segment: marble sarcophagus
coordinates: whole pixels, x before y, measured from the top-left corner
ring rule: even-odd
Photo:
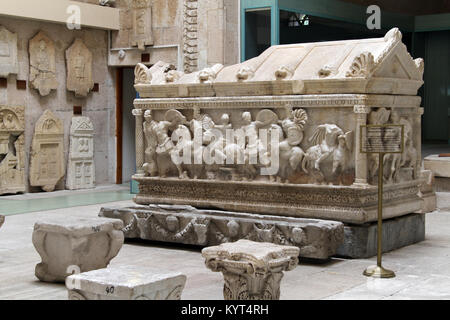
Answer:
[[[404,154],[387,154],[384,159],[384,220],[427,210],[432,206],[434,194],[431,188],[424,188],[426,174],[421,171],[421,99],[416,93],[423,83],[424,60],[412,58],[401,40],[402,35],[396,27],[382,38],[273,46],[257,57],[239,64],[228,66],[216,65],[198,72],[185,74],[162,62],[148,68],[139,63],[135,70],[135,87],[141,97],[135,100],[133,113],[136,118],[136,173],[133,177],[139,184],[139,193],[134,200],[139,205],[159,204],[182,205],[250,213],[257,219],[261,215],[296,218],[328,219],[351,225],[361,225],[377,219],[377,196],[378,156],[359,152],[360,126],[368,124],[404,124],[405,140]]]

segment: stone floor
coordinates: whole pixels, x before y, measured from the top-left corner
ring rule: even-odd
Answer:
[[[362,275],[364,268],[375,263],[375,258],[350,260],[334,258],[325,263],[318,264],[303,262],[294,270],[287,273],[282,281],[281,299],[450,299],[450,193],[438,193],[438,210],[426,216],[426,241],[384,254],[383,265],[395,271],[398,277],[391,279],[371,279]],[[96,217],[102,204],[96,204],[6,216],[6,222],[0,230],[0,299],[67,299],[67,293],[63,284],[49,284],[39,282],[34,275],[34,268],[40,259],[33,246],[31,240],[34,222],[39,218],[62,216]],[[184,272],[188,278],[182,299],[204,300],[213,299],[222,299],[222,275],[208,270],[205,266],[198,248],[165,245],[152,242],[127,242],[116,258],[112,260],[111,265],[124,265],[157,266],[163,270]],[[128,200],[108,203],[108,205],[126,205],[132,202]],[[0,203],[0,208],[5,208],[4,203]]]

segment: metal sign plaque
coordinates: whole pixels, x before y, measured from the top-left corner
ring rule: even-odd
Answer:
[[[360,153],[403,153],[404,143],[404,125],[389,124],[387,125],[362,125],[360,128]]]

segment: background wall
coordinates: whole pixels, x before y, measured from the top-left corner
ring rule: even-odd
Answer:
[[[0,18],[0,24],[18,35],[19,74],[8,76],[8,88],[0,88],[0,105],[23,105],[27,108],[25,112],[26,124],[25,139],[26,157],[26,176],[28,177],[30,157],[30,148],[34,131],[34,125],[45,110],[50,109],[63,121],[65,130],[65,160],[67,165],[69,143],[69,132],[73,110],[73,106],[82,106],[83,115],[90,117],[95,129],[94,146],[95,150],[96,184],[115,183],[115,138],[114,134],[115,126],[115,95],[113,70],[108,68],[107,61],[107,31],[91,29],[70,30],[64,25],[25,20],[5,18]],[[55,47],[57,79],[59,83],[58,89],[53,91],[47,96],[41,97],[38,91],[29,86],[29,55],[28,50],[29,42],[41,29],[55,42]],[[74,93],[66,90],[66,67],[65,52],[77,37],[81,38],[93,55],[93,81],[99,84],[99,92],[90,92],[87,98],[76,98]],[[27,90],[17,90],[16,85],[16,80],[27,80]],[[58,184],[58,189],[63,189],[65,182]]]

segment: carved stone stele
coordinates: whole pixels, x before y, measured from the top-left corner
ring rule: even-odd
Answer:
[[[85,45],[81,39],[77,38],[74,42],[71,47],[66,50],[67,78],[67,89],[70,91],[74,91],[76,96],[86,97],[91,90],[93,89],[94,85],[92,70],[93,57],[91,52]]]
[[[66,286],[69,290],[68,295],[69,300],[180,300],[186,281],[186,276],[180,273],[165,273],[155,268],[150,270],[148,266],[139,267],[133,266],[117,266],[71,275],[66,280]]]
[[[25,138],[24,134],[25,128],[25,117],[24,113],[25,107],[21,106],[0,106],[0,194],[25,192],[25,151],[24,147],[25,143]]]
[[[46,110],[36,123],[31,150],[30,181],[30,186],[40,186],[45,191],[49,192],[54,190],[57,183],[63,178],[65,173],[64,156],[64,133],[62,121],[53,114],[50,110]]]
[[[283,271],[288,271],[292,270],[297,266],[298,262],[299,249],[297,247],[276,245],[269,243],[258,243],[247,240],[240,240],[233,243],[227,243],[212,247],[208,247],[202,250],[202,255],[205,259],[205,263],[208,268],[215,272],[222,272],[224,277],[224,287],[223,292],[225,300],[279,300],[280,296],[280,282],[283,276]]]
[[[137,46],[139,50],[145,50],[145,45],[153,45],[152,28],[152,9],[150,0],[131,0],[131,6],[133,14],[133,28],[131,38],[131,46]]]
[[[243,239],[251,240],[257,242],[268,242],[276,244],[295,246],[299,248],[301,257],[319,259],[327,259],[335,254],[338,248],[344,242],[344,224],[339,222],[324,220],[287,217],[280,217],[265,215],[213,210],[199,209],[189,206],[177,205],[151,205],[147,206],[119,207],[103,207],[99,216],[108,218],[121,219],[124,223],[124,233],[126,238],[135,238],[149,240],[205,246],[211,246]]]
[[[0,25],[0,78],[8,77],[9,74],[17,74],[19,70],[18,63],[18,49],[17,45],[18,41],[17,34],[11,32],[4,27]]]
[[[66,188],[72,190],[93,188],[95,185],[95,175],[94,152],[94,128],[91,120],[87,117],[73,117],[70,132],[70,138],[69,157],[67,173]]]
[[[66,216],[65,217],[36,222],[34,228],[32,239],[33,245],[41,257],[42,262],[36,265],[35,274],[39,280],[47,282],[62,282],[69,274],[84,272],[104,268],[109,264],[110,260],[116,256],[121,248],[124,240],[122,229],[123,225],[122,221],[116,219],[94,218],[77,218]]]
[[[56,78],[56,63],[54,42],[41,30],[34,38],[30,40],[29,46],[30,64],[30,83],[31,87],[38,90],[41,96],[45,96],[49,94],[52,89],[57,89],[59,84]]]

